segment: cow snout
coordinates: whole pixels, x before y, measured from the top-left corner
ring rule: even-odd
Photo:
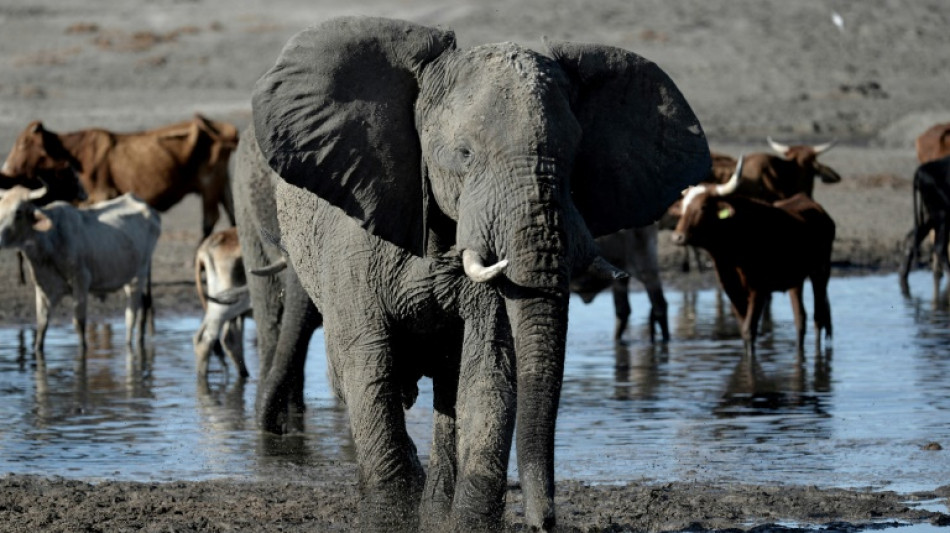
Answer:
[[[671,240],[673,244],[682,246],[686,244],[686,235],[683,233],[674,231],[671,235]]]

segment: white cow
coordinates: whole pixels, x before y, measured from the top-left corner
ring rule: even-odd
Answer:
[[[199,328],[193,338],[198,374],[203,379],[207,377],[210,355],[213,350],[224,362],[222,349],[237,367],[241,379],[249,376],[244,360],[243,345],[244,315],[250,311],[249,296],[229,304],[216,300],[214,296],[247,285],[236,228],[232,227],[212,234],[204,240],[196,251],[195,264],[195,276],[196,288],[205,314]],[[205,279],[202,284],[202,273]]]
[[[146,315],[151,306],[150,282],[151,260],[161,229],[159,213],[130,193],[83,209],[64,202],[54,202],[41,208],[32,203],[46,193],[45,188],[35,191],[17,186],[0,193],[0,248],[18,248],[25,254],[30,264],[36,291],[37,328],[35,348],[38,355],[42,355],[50,310],[66,295],[71,295],[74,302],[74,323],[84,352],[86,348],[85,329],[88,294],[100,297],[124,288],[128,298],[126,310],[126,341],[131,346],[134,327],[138,327],[138,344],[143,344]]]

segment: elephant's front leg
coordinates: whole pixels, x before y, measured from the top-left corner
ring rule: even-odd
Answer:
[[[433,374],[433,434],[425,486],[419,513],[420,531],[445,531],[451,511],[457,476],[457,458],[456,403],[458,387],[458,359],[444,360],[444,364]]]
[[[457,406],[458,470],[453,509],[454,527],[459,530],[494,531],[500,528],[504,507],[504,498],[507,482],[508,459],[511,447],[516,407],[516,383],[514,350],[503,305],[499,302],[494,314],[467,320],[460,368]]]
[[[392,341],[385,332],[377,331],[365,325],[345,324],[342,331],[328,320],[325,324],[329,358],[334,371],[339,373],[337,382],[342,386],[343,398],[347,406],[353,439],[356,448],[361,496],[359,511],[361,530],[386,532],[397,531],[416,531],[418,506],[425,477],[417,456],[415,447],[406,430],[402,393],[393,364]]]

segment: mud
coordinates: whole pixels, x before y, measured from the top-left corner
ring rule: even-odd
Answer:
[[[323,482],[255,483],[238,480],[159,483],[102,482],[92,483],[74,480],[11,476],[0,478],[0,531],[279,531],[283,532],[324,531],[350,531],[359,527],[356,516],[357,486],[352,480],[355,470],[345,465],[334,472],[320,472]],[[903,495],[892,492],[871,492],[801,487],[676,483],[657,485],[592,486],[576,482],[561,482],[558,487],[559,532],[598,532],[708,530],[779,530],[788,531],[818,529],[844,531],[890,527],[911,523],[926,523],[941,526],[950,525],[949,515],[915,507],[916,502],[950,498],[950,485],[932,491]],[[506,531],[524,531],[520,489],[512,485],[507,494]]]

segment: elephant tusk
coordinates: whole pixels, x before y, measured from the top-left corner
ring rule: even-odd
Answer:
[[[467,249],[462,252],[463,267],[466,274],[471,280],[480,283],[488,281],[500,274],[505,269],[508,264],[508,260],[502,260],[490,266],[486,267],[478,253],[472,250]]]
[[[614,266],[601,256],[597,255],[593,260],[587,270],[587,273],[595,277],[616,280],[622,280],[629,277],[628,273]]]
[[[744,154],[738,159],[735,171],[727,182],[716,186],[715,189],[716,193],[720,196],[726,196],[734,193],[738,186],[742,171]]]
[[[268,276],[276,274],[287,268],[287,259],[282,257],[282,258],[269,265],[256,269],[250,269],[251,273],[258,276]]]

